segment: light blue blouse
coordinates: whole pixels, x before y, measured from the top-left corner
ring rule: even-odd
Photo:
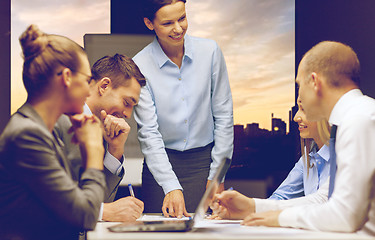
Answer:
[[[319,189],[319,186],[322,186],[329,176],[329,170],[330,166],[329,161],[330,156],[329,149],[328,145],[324,145],[317,153],[315,148],[309,153],[310,159],[309,174],[307,174],[307,168],[305,160],[301,157],[294,167],[290,172],[287,177],[282,183],[268,199],[285,200],[305,196],[315,192]]]
[[[215,142],[211,155],[213,161],[210,168],[209,179],[213,177],[220,162],[226,157],[231,158],[233,150],[233,107],[232,98],[225,61],[222,53],[215,41],[186,35],[184,43],[184,54],[181,69],[167,57],[156,39],[137,54],[133,59],[147,80],[146,86],[142,88],[139,103],[135,108],[134,116],[138,126],[138,138],[148,166],[155,179],[163,189],[165,193],[182,188],[169,162],[165,149],[166,148],[182,151],[203,146]]]

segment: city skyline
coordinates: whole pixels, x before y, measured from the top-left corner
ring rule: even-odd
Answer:
[[[249,122],[258,122],[262,128],[271,129],[270,117],[272,113],[278,118],[289,121],[288,111],[294,104],[294,74],[295,70],[294,61],[294,0],[207,0],[203,2],[198,0],[189,0],[186,5],[189,27],[188,33],[195,36],[214,39],[220,46],[224,54],[228,70],[234,105],[234,124],[245,124]],[[44,32],[64,35],[83,45],[83,34],[88,33],[110,33],[110,1],[94,0],[67,0],[62,3],[56,0],[46,1],[37,0],[32,2],[25,0],[12,0],[11,11],[11,28],[12,32],[11,41],[11,109],[12,113],[26,100],[26,94],[21,80],[22,68],[21,49],[18,42],[18,37],[30,23],[36,23]]]
[[[227,65],[234,103],[234,124],[245,124],[249,122],[258,122],[262,128],[271,129],[271,123],[270,118],[271,114],[286,121],[289,119],[288,111],[294,105],[295,99],[294,93],[295,89],[294,77],[295,71],[295,50],[294,37],[295,9],[294,0],[217,0],[195,1],[189,0],[186,5],[189,24],[189,34],[197,36],[216,40],[223,52]]]
[[[234,124],[234,128],[242,126],[243,130],[247,133],[252,129],[256,128],[258,130],[263,131],[263,130],[269,133],[281,130],[285,133],[285,135],[289,134],[291,131],[291,125],[290,127],[291,122],[294,122],[293,117],[289,117],[289,119],[288,120],[284,120],[280,118],[274,117],[272,113],[270,119],[271,124],[271,128],[269,129],[259,127],[259,123],[255,122],[250,122],[242,124],[243,123]],[[289,115],[292,114],[294,106],[293,105],[289,111]],[[280,127],[279,129],[280,124],[285,124],[285,126],[281,129]],[[278,129],[274,129],[274,125],[279,128]]]

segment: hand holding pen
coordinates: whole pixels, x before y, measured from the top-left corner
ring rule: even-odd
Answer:
[[[223,192],[225,191],[223,189],[223,191],[216,193],[213,198],[210,205],[208,210],[206,214],[206,218],[209,219],[214,220],[218,220],[223,219],[217,215],[212,209],[212,207],[214,203],[218,203],[218,201],[219,201],[217,197]],[[226,190],[226,191],[230,191],[233,190],[233,187],[231,187]]]
[[[243,219],[250,214],[255,212],[255,203],[253,199],[249,198],[234,190],[230,190],[231,188],[216,195],[214,200],[210,206],[213,211],[213,215],[215,216],[215,219]]]

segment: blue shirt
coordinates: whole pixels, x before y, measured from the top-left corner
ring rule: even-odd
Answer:
[[[323,146],[317,153],[315,148],[309,153],[310,159],[309,173],[307,175],[307,169],[306,162],[302,156],[290,172],[287,177],[283,182],[270,197],[269,199],[284,200],[305,196],[315,192],[319,189],[319,186],[323,185],[329,176],[329,170],[330,166],[329,161],[330,156],[329,152],[329,148],[327,145],[323,145]]]
[[[181,151],[204,146],[214,141],[214,145],[211,155],[213,161],[210,168],[209,179],[211,179],[220,163],[226,157],[231,158],[233,150],[233,105],[227,70],[223,54],[215,41],[211,40],[193,37],[185,35],[184,52],[181,69],[167,57],[156,39],[136,55],[133,59],[147,80],[146,86],[142,88],[139,103],[135,108],[134,116],[138,126],[138,138],[149,169],[158,183],[163,189],[165,193],[182,188],[169,162],[165,149],[168,148]]]

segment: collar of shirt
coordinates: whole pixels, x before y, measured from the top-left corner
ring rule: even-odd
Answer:
[[[310,163],[310,167],[313,165],[311,164],[316,164],[317,159],[322,159],[327,162],[328,162],[330,157],[329,148],[327,145],[323,145],[321,149],[317,152],[315,151],[311,151],[309,154],[311,159]]]
[[[155,37],[152,43],[153,55],[160,68],[162,68],[168,61],[171,62],[171,61],[167,55],[164,52],[159,43],[157,39],[157,37]],[[186,57],[192,60],[193,60],[193,50],[191,40],[189,36],[187,35],[185,35],[184,40],[184,53],[183,60]]]
[[[85,103],[83,107],[83,113],[85,114],[92,115],[92,113],[88,105]]]
[[[335,125],[339,126],[341,122],[342,118],[346,113],[348,108],[353,104],[356,104],[354,100],[355,99],[359,97],[363,96],[363,94],[360,89],[354,89],[346,93],[338,100],[333,109],[330,115],[329,120],[330,125]]]

